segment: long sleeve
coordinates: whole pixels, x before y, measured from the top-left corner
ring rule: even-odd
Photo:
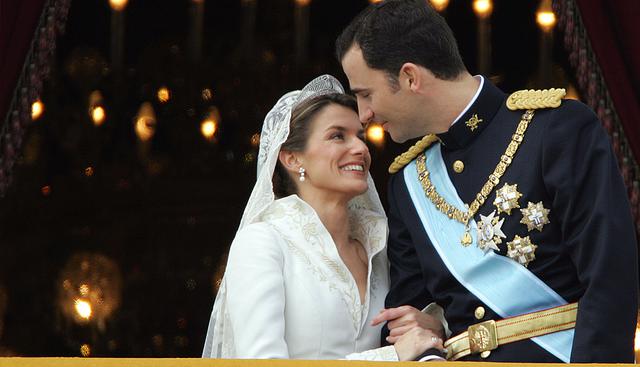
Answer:
[[[285,338],[285,319],[284,314],[285,298],[283,273],[284,259],[276,234],[266,224],[256,224],[248,227],[238,233],[231,247],[226,271],[228,310],[233,329],[236,353],[238,358],[290,358]]]
[[[580,300],[571,358],[571,362],[589,363],[600,362],[634,362],[633,344],[636,321],[638,293],[637,246],[627,195],[607,136],[594,114],[581,105],[573,104],[570,108],[557,113],[546,128],[543,153],[544,184],[553,201],[551,213],[561,224],[563,243],[575,266],[580,285],[584,288],[584,293]]]
[[[344,358],[347,360],[356,360],[379,361],[399,361],[398,356],[396,352],[395,347],[391,346],[385,346],[378,348],[372,349],[357,353],[351,353]]]
[[[389,210],[388,216],[389,226],[388,256],[390,264],[390,289],[385,302],[387,308],[405,305],[412,305],[420,310],[432,302],[432,297],[426,290],[423,275],[423,271],[418,254],[417,254],[408,229],[402,219],[400,211],[397,205],[397,190],[403,189],[404,182],[401,177],[402,173],[398,173],[392,177],[389,183],[389,190],[388,194]],[[388,334],[388,329],[385,325],[382,331],[382,344],[386,343],[385,339]]]

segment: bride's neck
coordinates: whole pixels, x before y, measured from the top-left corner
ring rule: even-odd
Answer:
[[[340,246],[349,243],[350,225],[348,215],[348,201],[336,199],[331,199],[315,197],[301,197],[306,202],[315,210],[321,221],[332,237],[337,246]]]

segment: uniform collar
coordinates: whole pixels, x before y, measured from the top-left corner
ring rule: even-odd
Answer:
[[[480,134],[490,122],[504,102],[506,95],[486,78],[481,77],[483,81],[480,86],[479,94],[475,97],[457,119],[453,122],[448,131],[437,135],[446,150],[454,150],[466,147],[469,144]]]

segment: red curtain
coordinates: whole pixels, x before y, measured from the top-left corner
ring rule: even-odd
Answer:
[[[0,197],[3,197],[10,184],[12,169],[21,149],[25,132],[31,121],[31,103],[40,97],[44,80],[48,77],[55,48],[57,34],[63,31],[71,0],[0,0],[0,79],[0,159]]]
[[[576,0],[588,38],[610,95],[636,162],[640,161],[640,23],[640,0]]]
[[[5,117],[24,64],[42,12],[45,0],[0,0],[0,80],[3,80],[0,84],[0,127],[4,122]]]

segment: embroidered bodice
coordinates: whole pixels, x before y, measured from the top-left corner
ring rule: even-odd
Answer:
[[[226,357],[253,358],[340,359],[350,354],[378,347],[380,343],[380,326],[370,327],[371,320],[384,306],[384,299],[389,286],[387,257],[384,250],[387,237],[387,217],[354,205],[350,206],[349,218],[352,231],[351,236],[363,244],[368,256],[368,275],[365,301],[361,300],[356,282],[342,260],[330,235],[313,209],[296,195],[274,201],[261,215],[259,220],[239,231],[232,245],[225,274],[224,289],[217,297],[225,297],[226,306],[224,312],[233,335],[233,350],[228,350]],[[395,352],[387,347],[359,357],[359,359],[395,359]],[[380,358],[385,352],[388,356]]]

